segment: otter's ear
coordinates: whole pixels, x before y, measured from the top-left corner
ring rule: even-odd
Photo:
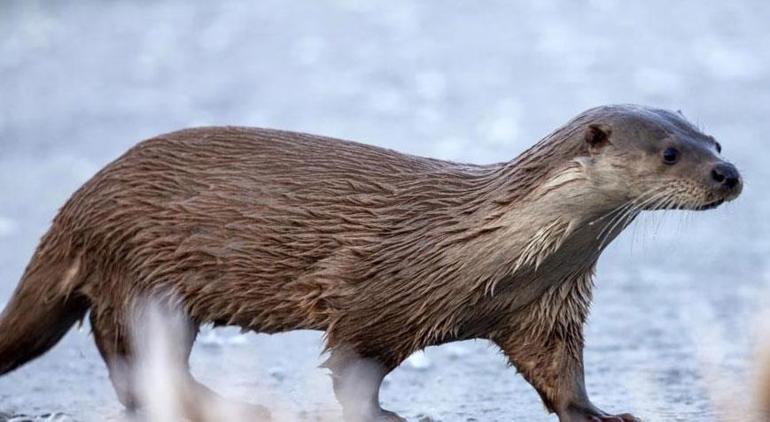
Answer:
[[[597,151],[610,144],[611,130],[610,126],[603,124],[589,124],[586,130],[584,137],[586,142],[589,146],[589,150],[593,152]]]

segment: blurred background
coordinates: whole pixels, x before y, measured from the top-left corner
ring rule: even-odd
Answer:
[[[586,384],[594,402],[607,411],[631,411],[647,421],[702,421],[745,420],[741,412],[755,381],[754,347],[762,337],[762,317],[770,293],[768,163],[766,135],[770,129],[770,3],[761,1],[552,1],[512,2],[317,0],[291,1],[47,1],[21,0],[0,2],[0,301],[5,304],[48,223],[71,193],[95,172],[138,141],[168,131],[199,125],[248,125],[295,130],[360,141],[410,153],[458,161],[485,163],[509,160],[582,110],[605,103],[638,103],[678,110],[723,144],[724,156],[740,167],[747,185],[737,202],[703,213],[668,212],[641,218],[610,247],[600,261],[593,310],[587,331]],[[388,378],[382,393],[384,405],[415,421],[551,421],[535,393],[490,345],[481,341],[445,345],[414,356]],[[340,416],[326,372],[319,369],[322,335],[308,332],[241,336],[227,329],[203,332],[193,353],[195,375],[223,394],[281,408],[284,420],[312,420],[318,414]],[[85,323],[46,356],[0,379],[0,421],[24,414],[30,418],[85,421],[118,420],[123,416]]]

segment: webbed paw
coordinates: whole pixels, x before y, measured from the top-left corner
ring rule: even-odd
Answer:
[[[560,422],[641,422],[641,419],[627,413],[611,415],[592,406],[589,408],[579,408],[571,407],[565,412],[559,412],[559,418]]]

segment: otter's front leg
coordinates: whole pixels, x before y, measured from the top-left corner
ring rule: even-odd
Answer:
[[[357,353],[346,348],[333,348],[330,356],[323,366],[330,369],[332,378],[335,395],[342,407],[344,420],[348,422],[405,422],[406,420],[395,413],[381,408],[379,401],[379,394],[380,386],[384,378],[393,368],[385,365],[376,359],[359,357]]]
[[[557,322],[557,328],[550,332],[533,335],[532,331],[524,333],[509,333],[494,341],[502,348],[512,364],[538,392],[548,410],[558,416],[560,422],[582,422],[586,421],[597,422],[640,422],[637,418],[629,414],[611,415],[597,408],[590,401],[585,390],[583,367],[583,350],[582,325],[568,327]]]

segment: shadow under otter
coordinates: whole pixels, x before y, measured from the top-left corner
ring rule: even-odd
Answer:
[[[186,361],[200,324],[233,325],[265,334],[298,329],[325,330],[334,387],[348,421],[402,420],[379,406],[380,381],[412,353],[427,346],[474,338],[488,339],[497,344],[561,421],[636,420],[631,415],[610,416],[588,400],[583,378],[583,324],[588,313],[595,265],[602,250],[643,210],[713,208],[738,196],[743,184],[735,167],[720,158],[721,146],[676,113],[637,106],[602,106],[582,113],[512,161],[480,166],[416,157],[368,145],[298,133],[253,128],[217,127],[183,130],[141,142],[99,172],[69,199],[40,243],[0,321],[0,373],[6,373],[49,350],[88,311],[95,341],[108,367],[120,401],[130,409],[141,405],[126,369],[135,359],[130,323],[137,299],[166,297],[178,304],[187,316],[189,335],[179,358]],[[190,389],[186,406],[196,407],[196,396],[213,394],[189,377]]]

